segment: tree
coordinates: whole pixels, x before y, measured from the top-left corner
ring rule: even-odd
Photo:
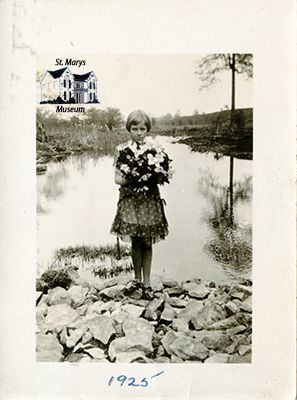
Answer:
[[[243,74],[247,79],[253,77],[253,58],[252,54],[231,54],[212,54],[205,57],[202,60],[199,64],[197,69],[194,73],[198,74],[202,83],[200,87],[200,90],[207,88],[219,81],[217,76],[220,72],[228,70],[232,71],[231,72],[231,125],[232,127],[234,122],[235,100],[235,73]]]
[[[112,129],[120,126],[123,122],[123,118],[121,114],[119,109],[115,108],[108,107],[104,112],[105,122],[109,130],[113,130]]]

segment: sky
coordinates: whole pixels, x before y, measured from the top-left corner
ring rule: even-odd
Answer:
[[[111,54],[79,54],[59,54],[51,55],[47,54],[38,56],[37,72],[44,73],[47,69],[52,70],[63,68],[55,65],[56,58],[60,58],[63,62],[67,58],[74,60],[85,60],[86,65],[80,67],[74,66],[68,66],[72,72],[82,74],[94,70],[98,80],[98,96],[100,103],[99,108],[104,109],[108,107],[119,108],[125,117],[132,111],[136,109],[143,109],[152,117],[158,117],[168,113],[175,114],[178,110],[181,115],[192,115],[195,110],[206,113],[218,111],[226,105],[230,107],[231,99],[231,70],[218,74],[219,81],[209,89],[199,90],[200,84],[199,76],[195,72],[200,61],[207,54],[154,54],[119,55]],[[242,75],[237,75],[236,82],[236,108],[252,107],[252,79],[246,81]]]

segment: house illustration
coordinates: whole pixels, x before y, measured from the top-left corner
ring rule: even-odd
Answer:
[[[97,86],[97,77],[93,71],[83,74],[73,74],[68,67],[67,67],[53,71],[46,71],[40,82],[40,89],[41,99],[40,103],[98,103]]]

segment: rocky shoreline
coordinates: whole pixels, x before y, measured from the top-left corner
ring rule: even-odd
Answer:
[[[193,362],[204,363],[250,363],[252,343],[252,282],[248,278],[237,284],[217,284],[213,282],[194,279],[179,283],[174,280],[163,277],[153,276],[152,283],[155,298],[151,301],[124,296],[123,289],[131,278],[128,274],[122,274],[117,277],[104,281],[95,280],[91,283],[78,278],[67,290],[58,286],[45,293],[37,292],[36,323],[36,361],[67,362],[112,362],[173,363]]]

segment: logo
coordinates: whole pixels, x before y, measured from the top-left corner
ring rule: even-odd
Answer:
[[[55,70],[47,70],[40,81],[40,104],[87,104],[100,103],[98,99],[98,80],[93,70],[83,74],[73,74],[68,67]]]

